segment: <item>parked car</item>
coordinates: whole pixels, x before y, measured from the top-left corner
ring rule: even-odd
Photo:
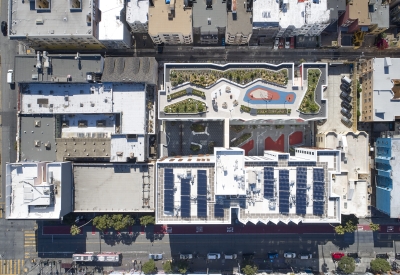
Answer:
[[[352,100],[352,97],[347,93],[346,92],[342,92],[340,95],[340,98],[343,100],[345,100],[349,102],[349,104]]]
[[[351,87],[348,86],[342,83],[340,86],[341,91],[346,91],[344,92],[350,93],[351,91]]]
[[[290,38],[288,38],[290,37],[286,38],[285,43],[285,49],[289,49],[290,47]]]
[[[5,37],[7,34],[7,22],[3,21],[1,23],[1,31]]]
[[[296,254],[292,252],[285,252],[284,254],[284,258],[296,258]]]
[[[193,258],[193,255],[191,254],[180,254],[180,259],[184,260],[188,260]]]
[[[341,122],[347,126],[350,126],[352,124],[351,120],[346,117],[343,116],[341,119]]]
[[[268,258],[271,259],[279,258],[279,254],[277,253],[268,253]]]
[[[80,221],[84,221],[85,219],[83,215],[79,216],[77,216],[75,220],[75,222],[76,224],[80,222]]]
[[[237,254],[226,254],[224,255],[225,257],[223,258],[228,259],[233,259],[231,260],[236,259],[237,259]]]
[[[356,264],[360,264],[361,263],[361,259],[358,254],[359,253],[347,253],[347,256],[353,258],[354,258]]]
[[[351,111],[350,113],[349,110],[345,108],[342,108],[341,110],[341,114],[349,119],[352,117]]]
[[[308,259],[312,259],[312,254],[300,254],[299,253],[298,258],[303,260]]]
[[[278,49],[279,45],[279,38],[275,38],[274,47],[274,49]]]
[[[352,81],[349,77],[345,76],[343,76],[341,80],[341,82],[349,86],[351,85]]]
[[[389,255],[387,253],[383,253],[381,254],[376,254],[376,258],[387,259],[389,259]]]
[[[400,260],[400,253],[395,253],[395,259]]]
[[[332,255],[332,259],[335,261],[339,261],[341,258],[345,256],[345,254],[341,252],[335,252],[330,255]]]
[[[349,110],[352,110],[352,105],[349,103],[345,101],[342,101],[341,106],[342,107],[343,107]]]
[[[163,254],[149,254],[149,259],[158,260],[162,260],[163,256]]]
[[[220,259],[221,256],[220,253],[208,253],[207,255],[207,259],[209,260],[213,260]]]

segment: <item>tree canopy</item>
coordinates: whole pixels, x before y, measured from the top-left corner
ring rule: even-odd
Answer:
[[[379,231],[380,229],[380,225],[378,224],[370,223],[370,229],[373,231]]]
[[[76,235],[80,234],[81,230],[78,226],[74,225],[72,225],[70,231],[71,235]]]
[[[384,272],[384,273],[388,272],[391,268],[390,264],[389,263],[386,259],[378,258],[376,259],[371,261],[370,264],[372,270],[377,273],[380,272]]]
[[[253,265],[246,265],[246,266],[242,268],[242,272],[246,275],[254,275],[256,274],[258,270],[257,266]]]
[[[140,224],[143,226],[147,226],[149,224],[155,224],[155,220],[154,216],[147,215],[145,216],[140,217]]]
[[[186,274],[188,270],[189,265],[188,262],[189,261],[180,260],[177,264],[178,272],[182,274]]]
[[[155,272],[156,268],[154,260],[150,259],[152,260],[150,260],[142,265],[142,272],[146,274],[151,274]]]
[[[103,231],[107,229],[112,228],[117,231],[121,230],[125,228],[134,224],[134,219],[129,215],[118,214],[110,215],[106,214],[104,215],[96,216],[93,220],[93,224],[98,230]]]
[[[355,269],[355,261],[354,259],[350,257],[345,256],[341,258],[338,264],[339,269],[343,271],[344,273],[349,274],[353,273]]]
[[[166,261],[163,265],[163,269],[165,273],[172,273],[172,266],[171,261]]]

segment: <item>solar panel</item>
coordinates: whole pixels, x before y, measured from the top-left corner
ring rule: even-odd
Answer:
[[[164,211],[171,212],[173,212],[174,208],[174,190],[164,190]]]
[[[198,196],[206,196],[207,194],[207,175],[206,170],[197,170],[197,192]]]
[[[214,216],[217,217],[224,217],[224,210],[223,205],[219,204],[214,204]]]
[[[289,182],[289,171],[287,170],[279,170],[279,212],[284,214],[288,214],[289,212],[289,198],[290,192],[289,194],[290,189]]]
[[[323,201],[324,199],[325,188],[324,175],[324,169],[319,168],[317,169],[313,169],[313,200],[316,201]]]
[[[190,217],[190,197],[188,196],[181,196],[181,217]]]
[[[174,178],[173,169],[167,168],[165,168],[164,171],[164,189],[171,190],[174,188]]]
[[[322,201],[314,201],[313,204],[313,214],[316,215],[320,216],[324,214],[324,202]]]
[[[207,217],[207,201],[206,196],[198,196],[197,199],[197,216],[200,217]]]
[[[303,215],[307,214],[306,213],[306,202],[307,174],[307,168],[303,167],[297,167],[296,170],[296,214]]]
[[[275,197],[274,192],[274,168],[272,167],[264,167],[264,198],[270,199],[271,198]]]
[[[191,187],[190,183],[190,179],[181,179],[181,195],[190,196],[190,187]]]

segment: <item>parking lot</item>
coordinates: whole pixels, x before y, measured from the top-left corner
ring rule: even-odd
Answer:
[[[329,66],[329,70],[328,81],[329,84],[327,88],[324,92],[324,97],[327,98],[328,103],[328,114],[326,122],[318,127],[318,132],[329,132],[327,131],[344,132],[351,131],[351,129],[344,125],[341,121],[342,114],[341,113],[342,105],[341,107],[343,101],[340,97],[341,91],[340,86],[343,82],[341,80],[342,76],[349,76],[350,72],[350,67],[347,65],[338,65],[334,66]]]

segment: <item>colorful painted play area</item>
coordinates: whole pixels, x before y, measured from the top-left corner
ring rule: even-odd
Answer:
[[[286,92],[277,90],[267,87],[261,85],[257,85],[247,90],[244,96],[244,101],[254,104],[265,104],[267,100],[267,102],[273,104],[293,104],[296,98],[296,94],[293,92]]]

